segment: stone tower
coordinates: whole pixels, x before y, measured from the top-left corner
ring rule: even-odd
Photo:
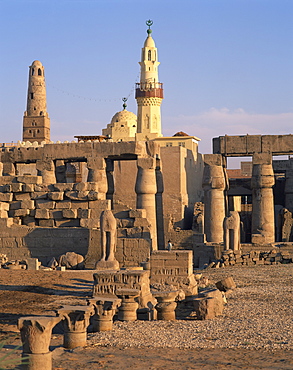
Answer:
[[[150,26],[154,23],[150,20],[145,23],[149,26],[147,31],[148,35],[145,41],[142,51],[141,62],[139,62],[141,68],[140,81],[136,86],[137,113],[137,129],[136,140],[150,140],[162,136],[161,129],[161,113],[160,108],[163,97],[163,84],[159,82],[158,75],[158,66],[159,66],[157,49],[154,41],[151,35],[152,31]]]
[[[27,97],[27,109],[24,114],[23,123],[23,141],[37,142],[40,143],[43,141],[47,142],[50,141],[50,120],[47,112],[46,101],[46,91],[44,71],[44,67],[40,61],[34,61],[29,68],[28,94]]]

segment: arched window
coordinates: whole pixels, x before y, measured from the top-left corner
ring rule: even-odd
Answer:
[[[31,73],[33,77],[35,70],[34,72],[34,68],[32,68]]]
[[[30,93],[30,98],[33,99],[34,99],[34,94],[32,93]]]
[[[38,76],[42,76],[42,71],[39,67],[38,72]]]
[[[149,50],[148,53],[148,60],[151,61],[151,50]]]
[[[44,115],[43,114],[43,111],[40,111],[40,116]]]

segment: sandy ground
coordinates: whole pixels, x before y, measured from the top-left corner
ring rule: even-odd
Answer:
[[[292,348],[280,348],[267,350],[257,349],[252,346],[248,348],[221,348],[211,344],[210,348],[198,348],[186,349],[176,348],[128,347],[122,344],[113,346],[97,341],[90,341],[88,346],[84,348],[77,348],[71,351],[64,350],[62,346],[62,336],[58,331],[52,335],[51,349],[53,353],[53,370],[70,369],[74,370],[85,369],[150,369],[154,370],[165,369],[171,370],[190,369],[293,369],[293,353]],[[43,272],[15,271],[1,269],[0,274],[0,300],[1,304],[0,317],[0,341],[5,340],[5,346],[0,352],[0,358],[6,354],[10,354],[8,358],[20,358],[21,349],[17,349],[15,353],[11,355],[11,351],[21,344],[16,325],[19,317],[29,315],[54,315],[54,310],[65,304],[85,304],[85,299],[91,295],[92,281],[92,271]],[[260,289],[273,281],[280,283],[280,290],[285,276],[293,277],[293,266],[285,266],[275,266],[271,269],[264,266],[255,267],[251,270],[239,268],[205,271],[204,275],[209,277],[213,281],[225,276],[233,275],[238,287],[234,293],[234,297],[249,285],[257,289],[256,282],[259,282]],[[251,312],[258,303],[254,293],[250,303]],[[272,307],[272,318],[273,320],[276,307]],[[292,280],[288,279],[284,284],[288,285]],[[214,320],[225,320],[224,318]],[[277,273],[282,270],[282,274]],[[18,368],[14,366],[9,368]]]

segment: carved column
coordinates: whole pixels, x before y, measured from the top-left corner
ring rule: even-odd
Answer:
[[[285,192],[285,208],[286,208],[291,212],[293,212],[293,160],[289,160],[288,162],[289,168],[286,172]]]
[[[252,178],[251,182],[252,190],[252,243],[271,243],[275,242],[274,215],[274,206],[273,191],[272,187],[275,183],[272,162],[272,157],[270,153],[255,153],[253,157]]]
[[[121,300],[117,298],[94,297],[96,298],[86,300],[89,306],[93,306],[95,314],[92,317],[92,331],[94,332],[107,331],[111,331],[113,327],[113,318],[116,312],[117,307],[121,304]]]
[[[219,243],[223,242],[223,223],[225,216],[225,200],[224,191],[227,187],[227,177],[225,173],[225,169],[223,167],[222,156],[219,154],[208,154],[204,156],[203,188],[204,190],[204,227],[207,241]]]
[[[178,291],[172,291],[168,292],[161,292],[154,294],[154,295],[158,302],[156,306],[155,307],[157,311],[157,319],[160,320],[164,320],[168,321],[171,320],[175,320],[176,318],[175,310],[177,306],[177,304],[175,301],[176,296],[178,295]]]
[[[164,229],[163,207],[163,200],[162,196],[164,189],[163,179],[163,175],[161,169],[161,163],[160,159],[156,159],[156,176],[157,192],[155,196],[156,205],[157,225],[157,234],[158,246],[161,250],[165,248]]]
[[[90,317],[94,312],[93,307],[87,306],[65,306],[56,311],[57,315],[61,318],[63,324],[64,332],[64,340],[63,344],[64,348],[71,349],[82,346],[86,346],[87,334],[87,328],[89,325],[89,321]]]
[[[53,160],[48,160],[50,159],[46,160],[37,160],[36,163],[36,168],[38,172],[38,175],[42,176],[42,180],[43,184],[52,184],[56,183],[56,181],[55,166]]]
[[[50,341],[53,327],[60,321],[60,318],[47,316],[32,316],[30,317],[23,317],[18,320],[18,327],[20,331],[23,347],[23,351],[22,355],[25,359],[22,369],[27,370],[52,370],[52,354],[49,350]]]
[[[111,209],[113,209],[113,199],[114,189],[115,184],[114,183],[114,161],[110,159],[107,159],[106,162],[106,174],[108,187],[106,197],[106,199],[110,199],[111,201]]]
[[[104,200],[106,199],[106,195],[108,188],[107,178],[106,171],[106,163],[104,158],[102,157],[91,157],[87,159],[88,175],[87,181],[90,182],[96,182],[97,184],[96,190],[99,194],[99,198],[100,200]]]
[[[118,289],[120,290],[116,290],[116,294],[122,301],[120,306],[118,310],[118,320],[123,321],[133,321],[137,320],[137,310],[139,305],[138,304],[135,300],[139,295],[139,291],[136,289]]]
[[[156,211],[156,207],[155,196],[157,192],[156,177],[156,160],[153,158],[138,158],[137,162],[137,166],[138,170],[137,175],[135,189],[137,196],[137,209],[146,209],[147,218],[151,225],[151,229],[150,232],[152,240],[152,250],[157,250],[157,232]]]

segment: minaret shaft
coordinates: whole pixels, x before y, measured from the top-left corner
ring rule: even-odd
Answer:
[[[27,109],[24,114],[23,125],[23,141],[28,141],[32,142],[37,141],[39,144],[43,141],[50,142],[50,120],[47,112],[46,95],[46,90],[44,72],[44,68],[41,62],[35,60],[29,68],[28,94],[27,97]]]
[[[149,29],[147,38],[142,49],[141,60],[139,63],[141,68],[140,79],[140,83],[136,84],[137,115],[137,129],[136,140],[150,140],[162,136],[161,129],[161,115],[160,108],[163,97],[163,84],[159,82],[158,73],[158,68],[159,64],[158,57],[158,52],[151,34],[152,31]]]

